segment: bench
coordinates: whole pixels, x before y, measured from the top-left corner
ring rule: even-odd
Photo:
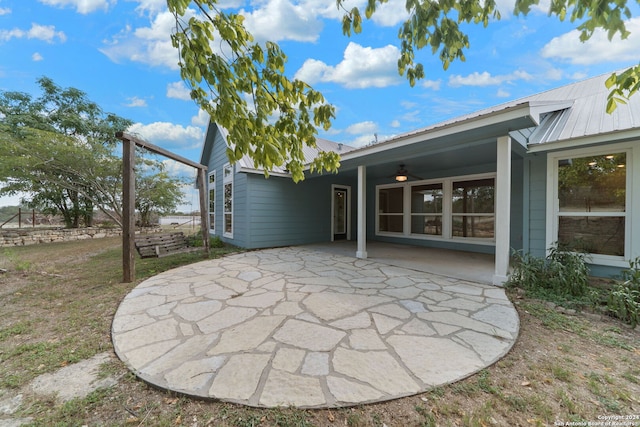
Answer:
[[[145,234],[136,235],[134,240],[136,249],[141,258],[163,257],[174,254],[191,252],[204,249],[203,248],[190,246],[187,238],[183,232],[167,233]]]

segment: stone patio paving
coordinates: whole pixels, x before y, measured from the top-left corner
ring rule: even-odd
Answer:
[[[138,377],[156,386],[188,395],[221,400],[259,407],[293,406],[305,408],[339,407],[386,400],[414,394],[467,377],[502,358],[516,341],[519,325],[517,313],[501,288],[314,250],[307,247],[291,247],[248,252],[186,266],[163,273],[141,283],[122,301],[113,321],[112,336],[116,353]]]

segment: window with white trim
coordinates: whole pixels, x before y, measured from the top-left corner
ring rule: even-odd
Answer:
[[[408,182],[396,184],[381,185],[376,187],[376,233],[380,235],[399,236],[420,239],[452,239],[494,244],[495,238],[495,173],[469,176],[443,178],[436,180]]]
[[[381,188],[378,192],[378,231],[384,232],[401,233],[403,232],[403,214],[404,207],[403,187],[392,187],[388,188]]]
[[[211,232],[215,232],[215,170],[209,174],[208,182],[209,204],[209,226]]]
[[[495,178],[485,178],[487,179],[456,181],[453,182],[452,204],[452,235],[456,237],[495,238],[495,201],[494,196],[495,182]]]
[[[433,183],[429,184],[411,185],[411,234],[417,234],[442,236],[443,196],[443,183]]]
[[[551,155],[552,185],[554,203],[551,204],[553,225],[550,244],[557,242],[559,246],[572,250],[589,253],[596,263],[606,263],[625,259],[629,244],[628,209],[630,198],[628,190],[630,175],[630,150],[611,148],[606,149],[600,148],[595,150],[573,151]]]
[[[223,235],[226,237],[233,237],[233,166],[229,164],[226,164],[223,169]]]

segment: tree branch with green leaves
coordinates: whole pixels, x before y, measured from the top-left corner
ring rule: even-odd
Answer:
[[[438,54],[445,71],[454,60],[465,60],[464,51],[472,47],[469,38],[461,28],[461,24],[481,24],[486,28],[492,20],[500,20],[501,17],[494,0],[406,0],[406,7],[409,17],[401,24],[398,35],[400,40],[401,54],[398,63],[399,73],[407,78],[411,86],[425,76],[423,65],[415,61],[416,51],[429,46],[433,54]],[[562,21],[568,18],[570,22],[581,22],[577,27],[582,42],[589,40],[597,29],[605,30],[610,41],[617,35],[625,40],[630,34],[625,25],[625,21],[631,18],[632,14],[626,0],[552,0],[550,4],[548,14]],[[640,89],[640,64],[619,73],[613,73],[606,84],[610,91],[607,104],[607,112],[613,112],[618,104],[624,103]],[[343,21],[343,33],[348,36],[362,31],[361,11],[356,7],[347,11],[344,7],[345,0],[337,0],[338,7],[345,10]],[[528,15],[533,5],[539,5],[540,0],[516,0],[514,14]],[[384,3],[388,0],[368,0],[365,10],[365,17],[370,20],[379,5]]]
[[[304,169],[312,159],[305,159],[304,146],[316,147],[317,128],[329,129],[336,112],[320,93],[304,82],[285,76],[286,56],[275,42],[267,42],[263,45],[256,43],[244,26],[242,15],[224,12],[216,7],[217,2],[210,0],[168,0],[169,9],[176,19],[176,28],[172,38],[173,46],[179,50],[181,77],[191,90],[191,98],[218,124],[228,131],[228,156],[232,163],[248,155],[256,167],[264,169],[266,176],[275,167],[285,167],[296,182],[304,179]],[[312,172],[336,171],[339,166],[339,156],[332,152],[323,152],[310,164]],[[188,9],[193,4],[196,9]]]

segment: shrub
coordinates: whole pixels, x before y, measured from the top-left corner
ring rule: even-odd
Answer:
[[[634,260],[629,261],[629,268],[622,271],[622,278],[623,282],[614,286],[610,292],[608,299],[608,309],[611,314],[634,327],[640,323],[640,256]]]
[[[546,258],[539,258],[517,250],[513,255],[513,270],[509,277],[507,285],[520,287],[537,295],[547,292],[560,297],[581,297],[588,296],[590,291],[589,284],[589,270],[586,264],[586,254],[563,250],[554,245]]]
[[[220,248],[224,247],[224,243],[218,235],[211,237],[210,242],[210,248]]]

